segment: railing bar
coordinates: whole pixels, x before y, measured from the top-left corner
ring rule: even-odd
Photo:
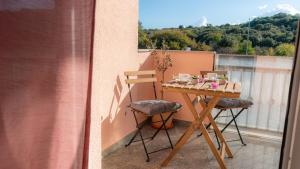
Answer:
[[[281,132],[282,124],[281,116],[284,116],[286,104],[285,100],[286,96],[286,90],[289,84],[286,84],[287,81],[292,69],[283,67],[284,68],[277,68],[265,67],[262,65],[258,67],[254,64],[242,66],[236,65],[226,65],[226,58],[224,59],[223,55],[217,55],[218,58],[215,63],[215,70],[227,70],[229,79],[235,78],[240,80],[242,82],[249,80],[249,89],[247,82],[247,86],[244,86],[243,90],[247,95],[242,96],[248,96],[248,99],[255,101],[257,111],[253,111],[252,109],[248,109],[245,118],[245,126],[249,125],[258,128],[262,124],[266,126],[265,129],[270,130],[270,128],[273,124],[270,118],[272,118],[272,107],[275,103],[273,97],[277,95],[273,91],[278,87],[280,87],[282,91],[277,91],[282,94],[281,98],[275,99],[276,102],[280,100],[280,110],[279,114],[278,123],[274,125],[273,131]],[[272,79],[271,83],[270,95],[266,97],[268,99],[270,96],[270,100],[265,100],[264,99],[265,94],[261,93],[266,89],[266,79],[264,78],[268,78]],[[284,84],[279,84],[280,80],[278,78],[284,80]],[[239,77],[235,75],[236,71],[240,72]],[[262,117],[260,112],[264,111],[266,109],[265,113]],[[254,121],[254,125],[252,125],[252,118],[257,119]],[[263,117],[267,117],[267,123],[265,123],[265,118]],[[256,75],[261,73],[260,78]],[[267,105],[263,103],[267,101]],[[229,120],[224,118],[225,121]],[[248,76],[248,72],[251,74]],[[250,76],[250,79],[247,78]],[[221,64],[224,62],[225,64]],[[277,84],[275,84],[275,80]],[[262,120],[261,122],[258,120]],[[239,59],[239,57],[236,58]]]
[[[253,69],[250,73],[250,86],[248,95],[248,99],[251,98],[252,99],[251,95],[252,91],[253,86],[254,88],[253,81],[253,76],[255,69],[254,71],[254,67]],[[246,126],[248,126],[249,122],[249,117],[248,119],[249,113],[249,109],[247,109],[247,114],[246,118],[247,118],[246,122]]]
[[[271,74],[273,75],[271,83],[272,85],[271,86],[270,101],[269,99],[270,104],[269,102],[269,108],[267,116],[267,127],[269,130],[270,125],[269,127],[270,123],[270,118],[269,120],[270,116],[271,110],[273,103],[273,95],[274,85],[276,84],[275,81],[276,74]]]
[[[274,70],[278,71],[287,72],[285,71],[290,72],[291,72],[292,69],[288,68],[274,68],[260,67],[256,67],[255,68],[256,70],[267,71],[276,71]],[[236,69],[240,69],[251,70],[255,67],[249,66],[240,66],[224,65],[218,65],[218,68],[222,68],[224,67]]]
[[[290,75],[286,73],[284,77],[284,82],[283,80],[284,85],[283,86],[281,99],[280,106],[280,110],[279,119],[281,118],[283,109],[284,97],[286,86],[287,84],[291,84],[290,83],[286,83],[287,81],[287,77]],[[278,125],[278,126],[277,129],[278,127],[277,131],[280,131],[280,126],[281,120],[279,120]]]
[[[256,127],[258,127],[259,115],[260,113],[258,112],[260,112],[261,100],[262,95],[261,97],[262,93],[262,87],[261,87],[260,87],[260,91],[258,101],[257,118],[256,116]],[[260,86],[262,86],[263,83],[264,85],[263,81],[264,83],[264,73],[262,72],[260,83]]]
[[[228,116],[224,118],[226,125],[229,121],[228,119],[230,115],[229,112],[229,111],[226,111],[226,116]],[[229,77],[227,77],[231,80],[229,81],[232,81],[233,73],[234,70],[235,72],[235,69],[232,70],[227,72],[229,72]]]
[[[244,70],[243,69],[239,71],[241,72],[240,75],[240,80],[241,84],[244,84]],[[242,118],[238,118],[237,121],[240,122],[242,121]],[[241,93],[243,90],[243,86],[241,86]]]

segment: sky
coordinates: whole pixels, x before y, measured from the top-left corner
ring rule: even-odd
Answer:
[[[139,0],[139,21],[141,21],[144,28],[163,28],[178,27],[179,25],[188,26],[190,25],[195,26],[204,26],[208,24],[216,25],[220,25],[228,23],[231,24],[237,24],[247,22],[251,18],[265,16],[269,16],[281,12],[292,14],[300,13],[300,0]]]

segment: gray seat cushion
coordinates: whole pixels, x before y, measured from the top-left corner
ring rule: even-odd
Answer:
[[[222,98],[221,98],[217,104],[216,107],[217,108],[223,109],[222,108],[226,109],[233,108],[247,108],[251,106],[252,104],[253,106],[253,102],[249,100],[238,99]],[[205,101],[207,103],[209,102],[211,98],[206,98]]]
[[[139,101],[133,102],[130,104],[130,107],[137,111],[142,112],[150,116],[156,114],[167,112],[174,112],[178,110],[182,105],[178,103],[174,102],[170,102],[165,100],[143,100]]]

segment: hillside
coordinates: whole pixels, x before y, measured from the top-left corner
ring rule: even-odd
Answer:
[[[188,26],[188,27],[179,26],[178,28],[152,29],[143,29],[142,24],[139,24],[139,49],[152,48],[161,48],[163,41],[172,50],[184,50],[188,48],[192,50],[208,50],[217,51],[218,53],[241,54],[273,55],[292,56],[294,52],[294,44],[299,15],[291,15],[283,13],[280,13],[275,15],[267,17],[259,17],[254,19],[249,22],[236,25],[224,24],[226,25],[214,26],[210,25],[199,27]]]

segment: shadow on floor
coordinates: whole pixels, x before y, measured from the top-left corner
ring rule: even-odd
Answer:
[[[270,169],[278,169],[281,143],[279,142],[268,140],[264,140],[256,137],[244,136],[247,146],[243,146],[238,142],[231,142],[229,144],[234,155],[233,159],[225,158],[225,163],[229,169],[261,169],[265,168]],[[127,148],[122,148],[102,159],[102,165],[103,169],[156,169],[161,168],[160,164],[167,156],[170,150],[163,151],[150,155],[150,162],[145,161],[146,157],[141,143],[135,143]],[[203,137],[197,138],[197,132],[195,132],[191,139],[188,142],[175,156],[171,161],[167,167],[163,167],[163,169],[218,169],[219,167],[216,160],[210,151]],[[164,132],[160,132],[157,138],[153,141],[147,143],[149,149],[156,149],[169,144]],[[174,144],[177,141],[187,126],[179,125],[175,124],[175,128],[169,130]],[[237,134],[225,133],[225,139],[231,139],[236,138]],[[150,135],[153,131],[150,126],[144,128],[145,135]]]

